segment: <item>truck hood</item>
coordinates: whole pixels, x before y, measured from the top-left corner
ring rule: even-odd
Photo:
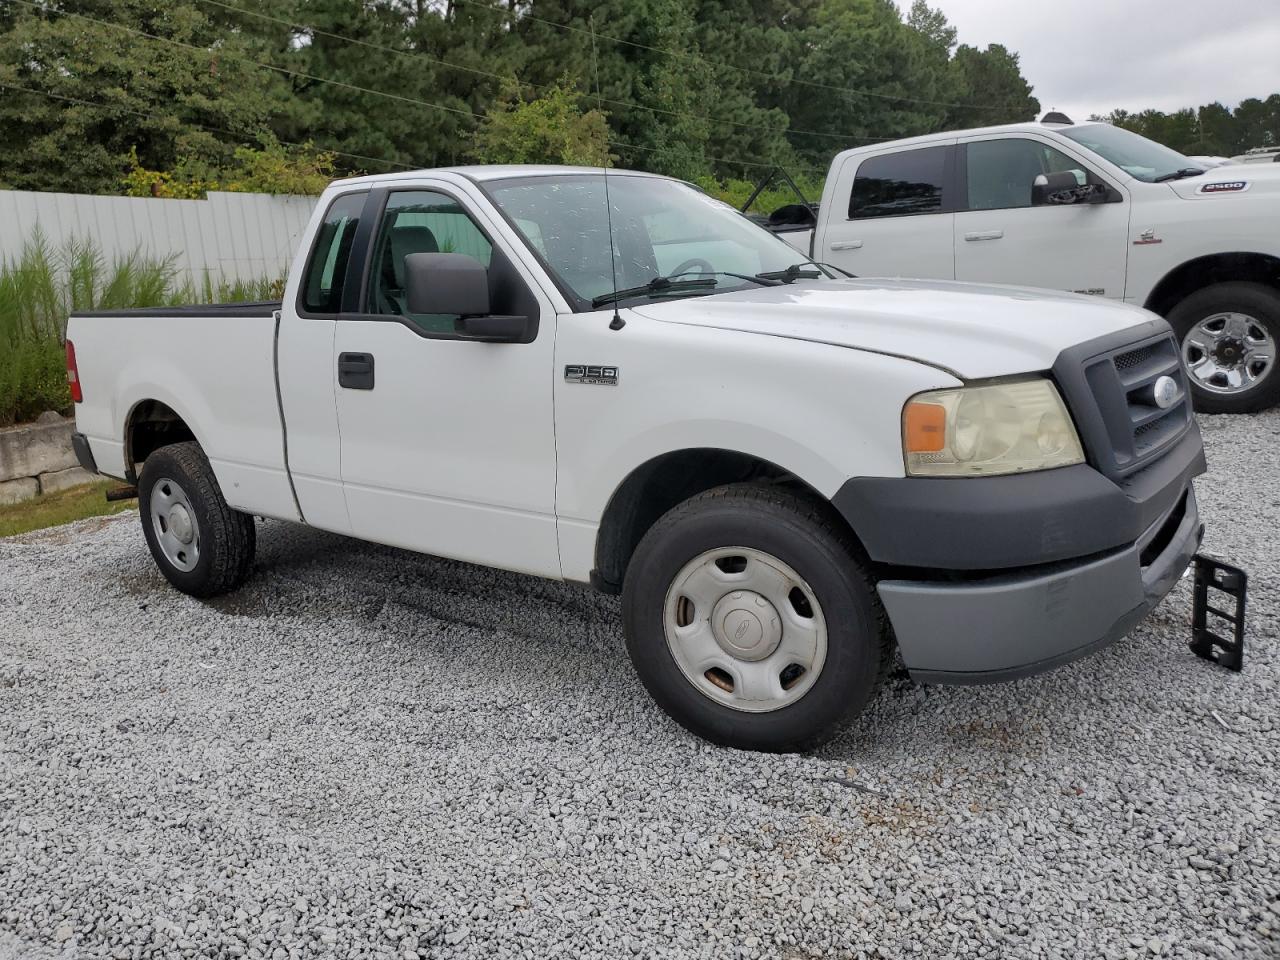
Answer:
[[[1280,163],[1256,164],[1231,164],[1210,169],[1202,175],[1169,182],[1171,189],[1181,198],[1193,200],[1238,200],[1261,196],[1272,199],[1280,195]]]
[[[950,282],[885,279],[840,279],[751,288],[717,295],[646,303],[632,309],[655,320],[817,342],[904,358],[937,367],[966,380],[1048,370],[1064,348],[1152,320],[1153,315],[1136,307],[1092,297],[1027,288]]]

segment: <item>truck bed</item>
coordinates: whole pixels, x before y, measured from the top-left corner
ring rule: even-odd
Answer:
[[[149,417],[160,403],[190,425],[212,466],[228,504],[245,512],[297,520],[297,511],[285,463],[284,434],[276,378],[277,300],[206,305],[191,305],[73,313],[68,322],[68,340],[75,344],[83,401],[77,405],[77,429],[84,434],[101,473],[130,479],[134,466],[129,440],[135,419]]]

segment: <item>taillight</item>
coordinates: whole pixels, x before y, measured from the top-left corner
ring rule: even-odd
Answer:
[[[66,349],[67,380],[73,402],[78,403],[83,402],[83,396],[79,379],[77,363],[74,345],[71,340],[66,340]]]

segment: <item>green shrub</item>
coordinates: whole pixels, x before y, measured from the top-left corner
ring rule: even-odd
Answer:
[[[45,410],[70,411],[71,403],[66,381],[64,344],[67,316],[76,311],[144,308],[200,302],[211,303],[279,299],[283,291],[283,277],[231,282],[206,274],[199,285],[177,273],[175,256],[150,259],[137,250],[108,264],[98,247],[89,240],[76,240],[53,252],[38,231],[17,258],[0,264],[0,426],[32,419]]]
[[[66,414],[70,412],[71,402],[66,379],[65,354],[63,345],[56,339],[43,340],[25,340],[16,344],[0,347],[0,426],[32,420],[48,409]]]

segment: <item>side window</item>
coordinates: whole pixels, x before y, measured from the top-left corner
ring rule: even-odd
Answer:
[[[941,211],[947,146],[938,146],[873,157],[862,161],[857,170],[850,199],[849,219],[857,219],[935,213]]]
[[[967,191],[967,205],[970,210],[989,210],[1028,207],[1032,205],[1032,188],[1035,178],[1041,174],[1071,172],[1082,186],[1090,178],[1079,163],[1053,147],[1034,140],[1011,138],[971,142],[966,145]]]
[[[367,193],[345,194],[332,202],[319,228],[316,240],[305,271],[302,289],[302,303],[305,311],[320,314],[336,314],[340,312],[351,247]]]
[[[426,333],[453,334],[456,316],[444,314],[413,314],[409,312],[404,292],[405,257],[414,253],[455,253],[470,256],[488,267],[492,256],[492,245],[465,210],[452,198],[438,192],[418,190],[392,193],[388,198],[374,243],[368,290],[367,313],[404,316]]]

